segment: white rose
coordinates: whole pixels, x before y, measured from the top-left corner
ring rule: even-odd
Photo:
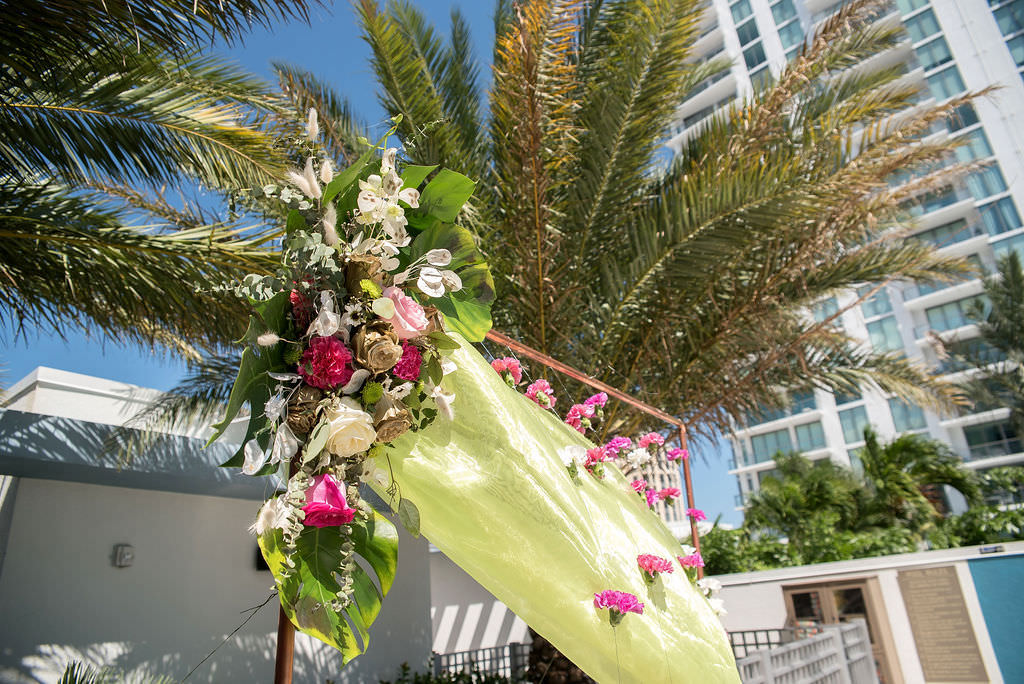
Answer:
[[[326,410],[325,416],[329,424],[329,435],[325,449],[336,456],[345,457],[360,453],[370,448],[376,439],[372,416],[363,410],[357,401],[350,397],[344,397]]]

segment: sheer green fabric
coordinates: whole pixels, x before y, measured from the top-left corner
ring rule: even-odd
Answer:
[[[579,480],[572,479],[558,457],[559,448],[574,444],[593,446],[575,431],[510,388],[472,347],[459,338],[463,347],[451,354],[459,369],[444,379],[445,388],[456,393],[454,421],[440,417],[424,431],[404,435],[378,464],[387,471],[389,464],[402,495],[419,507],[423,535],[598,682],[684,683],[740,682],[725,631],[714,613],[674,560],[681,548],[660,520],[637,496],[616,467],[607,468],[605,480],[597,480],[581,469]],[[607,589],[632,592],[645,604],[644,615],[628,614],[619,626],[612,629],[606,612],[594,609],[594,593]],[[673,560],[675,572],[646,585],[635,558],[645,552]]]

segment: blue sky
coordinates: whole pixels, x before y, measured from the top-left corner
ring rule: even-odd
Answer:
[[[355,12],[347,2],[336,2],[331,9],[313,10],[311,25],[297,23],[279,24],[269,31],[259,31],[249,35],[243,43],[217,51],[252,71],[271,78],[270,62],[282,61],[308,69],[332,85],[348,99],[361,120],[375,129],[383,125],[387,118],[378,103],[369,58],[369,48],[359,36]],[[44,330],[30,329],[16,339],[7,330],[0,351],[3,372],[0,383],[8,387],[40,365],[166,390],[174,386],[184,371],[182,363],[161,355],[119,345],[114,341],[70,335],[66,341]],[[740,515],[733,510],[733,496],[736,491],[735,479],[727,474],[728,446],[717,448],[695,445],[693,471],[697,505],[712,518],[721,513],[723,522],[740,523]],[[476,52],[482,64],[489,64],[493,35],[492,2],[450,0],[420,0],[416,4],[442,34],[447,35],[452,8],[459,8],[471,28]],[[486,83],[490,71],[481,69]]]

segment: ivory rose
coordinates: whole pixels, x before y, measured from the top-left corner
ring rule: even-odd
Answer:
[[[315,477],[312,484],[306,491],[306,505],[301,508],[305,512],[304,524],[308,526],[321,527],[327,527],[345,524],[352,522],[356,511],[347,504],[344,492],[344,483],[339,483],[331,474],[322,474]]]
[[[370,448],[376,439],[372,416],[364,411],[356,400],[350,397],[344,397],[326,409],[325,416],[329,424],[329,436],[325,447],[330,453],[342,457],[352,456]]]
[[[383,297],[391,300],[394,305],[394,314],[390,317],[385,317],[393,326],[396,334],[401,339],[410,339],[421,335],[427,328],[429,323],[422,306],[406,295],[397,287],[391,286],[383,290]]]

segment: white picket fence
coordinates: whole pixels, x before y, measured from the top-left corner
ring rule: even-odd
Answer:
[[[877,676],[866,624],[862,619],[836,625],[823,625],[821,633],[811,637],[754,653],[737,661],[743,684],[878,684]]]

